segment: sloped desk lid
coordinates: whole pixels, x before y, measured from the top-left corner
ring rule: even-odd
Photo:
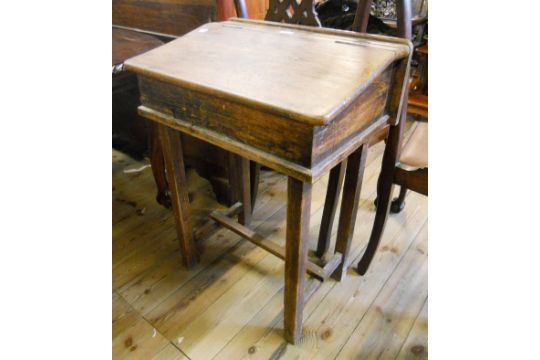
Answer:
[[[208,23],[169,43],[126,61],[124,68],[145,76],[230,100],[312,125],[323,125],[330,121],[351,102],[383,71],[394,61],[408,56],[412,45],[407,40],[352,32],[259,21],[234,19],[225,22]]]

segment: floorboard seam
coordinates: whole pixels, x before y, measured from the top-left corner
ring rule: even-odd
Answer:
[[[175,292],[179,291],[185,286],[192,281],[201,275],[205,271],[221,261],[228,255],[229,255],[237,249],[243,244],[249,242],[244,240],[240,235],[234,235],[238,237],[237,241],[233,244],[221,254],[219,255],[206,266],[201,268],[198,272],[181,286],[175,290]],[[280,206],[277,210],[273,212],[266,218],[259,221],[261,222],[256,228],[263,225],[264,221],[271,217],[281,210],[285,206]],[[172,294],[163,299],[151,308],[145,311],[147,314],[151,312],[155,309],[171,296]],[[212,236],[217,236],[217,233],[226,228],[222,228]]]
[[[411,326],[400,347],[398,351],[394,360],[398,358],[403,349],[403,347],[407,341],[413,329],[416,322],[420,316],[425,305],[428,300],[428,296],[427,295],[417,315],[416,316],[414,321],[413,321]]]
[[[346,340],[340,348],[338,352],[334,358],[334,360],[337,359],[343,348],[347,343],[371,308],[389,280],[392,276],[405,257],[405,256],[409,251],[423,227],[427,222],[427,218],[424,223],[419,228],[418,232],[415,233],[410,243],[407,247],[403,254],[392,270],[392,272],[388,275],[370,304],[354,328],[350,333]]]

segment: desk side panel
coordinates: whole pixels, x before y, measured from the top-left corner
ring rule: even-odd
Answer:
[[[341,115],[330,123],[324,126],[318,126],[314,128],[314,146],[312,163],[315,167],[326,161],[344,144],[364,131],[377,119],[384,115],[391,82],[392,67],[390,67],[376,78],[370,86],[353,102],[347,107]]]
[[[225,99],[221,99],[139,75],[139,85],[141,93],[141,103],[148,107],[170,115],[177,119],[214,131],[231,139],[254,147],[263,151],[292,162],[310,168],[312,158],[313,132],[312,126],[283,118],[248,107]]]

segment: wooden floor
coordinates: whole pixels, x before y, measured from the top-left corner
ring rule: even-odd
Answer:
[[[284,342],[282,334],[284,262],[224,228],[203,242],[204,250],[201,263],[189,272],[182,267],[171,212],[158,205],[154,199],[155,191],[150,168],[139,169],[148,162],[137,162],[113,150],[113,233],[112,350],[114,359],[377,359],[394,359],[427,358],[427,253],[427,198],[414,193],[407,195],[405,210],[400,214],[390,216],[379,250],[368,273],[362,278],[351,267],[345,282],[326,281],[305,306],[303,335],[300,346],[292,346]],[[283,245],[286,213],[286,177],[264,170],[251,227]],[[366,246],[374,215],[375,186],[384,145],[379,144],[370,149],[352,249],[355,264]],[[221,206],[216,203],[209,183],[190,169],[188,175],[190,198],[194,207],[193,215],[197,223],[201,223],[210,211]],[[310,249],[314,249],[322,211],[327,178],[314,184]],[[131,169],[140,170],[136,172],[124,172]]]

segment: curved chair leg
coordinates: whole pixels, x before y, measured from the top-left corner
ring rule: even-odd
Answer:
[[[399,151],[401,132],[399,125],[390,128],[388,140],[383,157],[382,166],[377,185],[377,205],[375,219],[369,241],[365,251],[357,266],[357,270],[360,275],[364,275],[367,271],[372,261],[375,254],[385,227],[390,205],[390,202],[394,184],[393,181],[395,169]],[[404,116],[401,121],[405,122]]]
[[[330,170],[325,202],[322,216],[316,255],[319,257],[323,257],[329,249],[330,243],[330,239],[336,211],[339,195],[341,192],[347,161],[345,160]]]
[[[404,200],[408,189],[405,187],[401,186],[399,196],[396,198],[391,202],[390,211],[392,213],[399,213],[404,209],[405,205],[405,204]],[[373,202],[374,206],[377,207],[378,201],[377,197]]]
[[[404,200],[407,192],[407,188],[401,184],[399,196],[393,200],[391,204],[390,211],[393,213],[400,213],[404,208],[405,204]]]
[[[377,205],[375,218],[372,230],[368,244],[364,254],[358,264],[357,270],[360,275],[364,275],[367,271],[372,260],[375,254],[383,232],[388,214],[391,196],[393,188],[392,177],[388,176],[385,171],[381,171],[377,188]]]
[[[392,195],[394,175],[398,158],[400,153],[401,141],[405,128],[407,113],[407,91],[408,82],[409,64],[405,62],[401,62],[394,74],[395,84],[389,107],[399,121],[395,124],[391,125],[383,157],[381,172],[378,180],[377,189],[377,208],[374,223],[368,244],[365,252],[359,262],[357,269],[360,275],[364,275],[367,271],[372,261],[382,236],[388,215],[391,195]],[[398,36],[411,39],[411,27],[412,22],[410,21],[411,11],[410,2],[403,1],[397,1],[397,18]]]

